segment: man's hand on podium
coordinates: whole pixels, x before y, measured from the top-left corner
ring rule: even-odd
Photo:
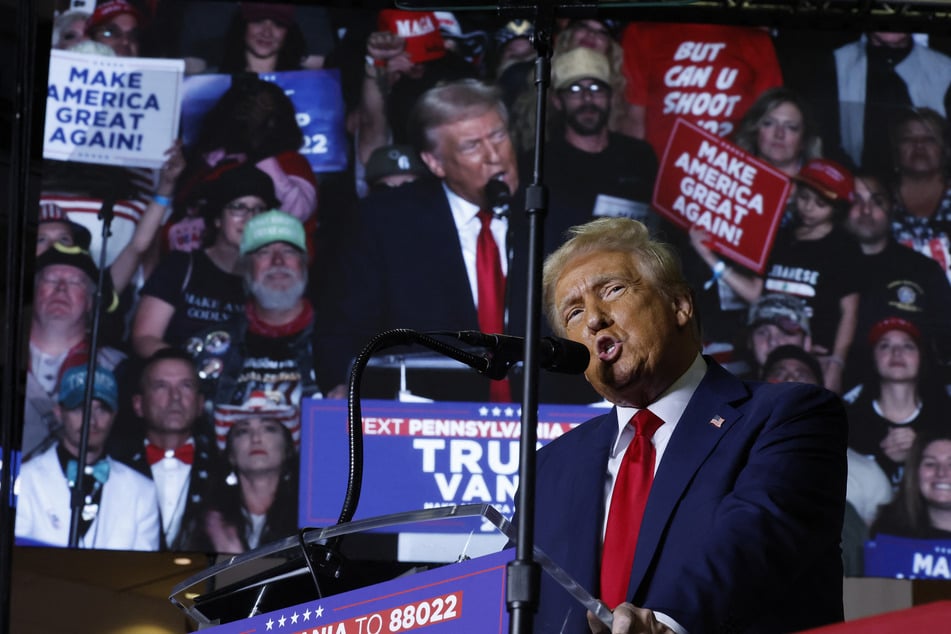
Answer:
[[[617,606],[613,611],[613,628],[610,629],[589,611],[587,617],[592,634],[674,634],[673,630],[658,621],[651,610],[644,608],[638,608],[629,603],[624,602]]]

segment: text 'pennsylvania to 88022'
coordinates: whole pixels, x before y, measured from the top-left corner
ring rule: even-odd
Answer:
[[[394,634],[411,631],[461,618],[462,591],[407,604],[389,609],[302,631],[295,634]]]

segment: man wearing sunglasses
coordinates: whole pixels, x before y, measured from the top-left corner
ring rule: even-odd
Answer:
[[[552,62],[552,99],[554,128],[546,155],[547,165],[545,180],[550,190],[550,211],[546,236],[550,242],[546,251],[554,250],[567,228],[601,216],[624,216],[633,218],[653,227],[659,219],[649,209],[657,168],[656,154],[647,142],[610,131],[608,126],[612,113],[611,64],[606,56],[588,47],[579,46],[568,51],[554,55]]]

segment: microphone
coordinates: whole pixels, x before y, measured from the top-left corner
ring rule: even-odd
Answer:
[[[540,338],[539,345],[539,364],[541,368],[556,372],[568,374],[581,374],[586,370],[590,357],[588,349],[582,344],[554,336]],[[491,361],[504,363],[506,369],[523,358],[525,339],[521,337],[496,334],[488,334],[477,331],[461,331],[454,334],[459,340],[471,345],[489,348],[492,354]]]
[[[486,184],[484,188],[484,195],[495,216],[500,217],[508,217],[510,205],[512,198],[512,194],[507,184],[503,180],[496,178],[492,178]]]

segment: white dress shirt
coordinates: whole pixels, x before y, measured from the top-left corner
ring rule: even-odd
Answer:
[[[174,456],[174,451],[167,451],[165,457],[150,466],[152,477],[156,487],[163,529],[167,544],[171,544],[177,536],[180,529],[188,493],[192,465],[184,463]],[[194,440],[189,440],[187,444],[193,444]]]

